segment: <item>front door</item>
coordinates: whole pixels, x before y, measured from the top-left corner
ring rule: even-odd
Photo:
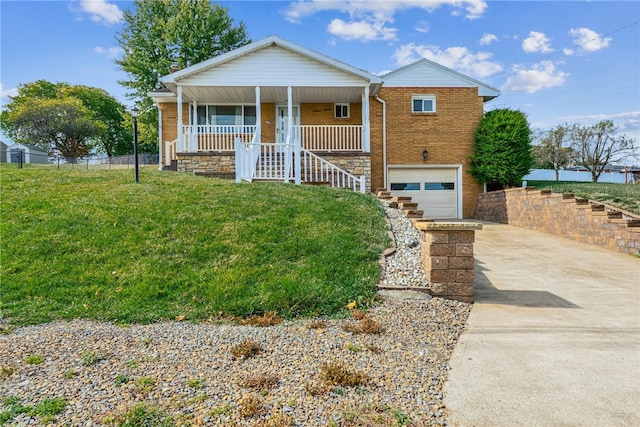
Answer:
[[[276,143],[282,144],[286,143],[287,132],[288,126],[288,109],[286,105],[278,105],[276,108]],[[300,115],[298,106],[292,106],[292,117],[293,121],[292,125],[295,126],[299,125],[300,121]],[[294,142],[291,138],[290,144]]]

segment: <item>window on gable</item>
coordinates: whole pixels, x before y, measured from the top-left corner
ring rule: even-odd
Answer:
[[[417,113],[432,113],[436,111],[436,97],[433,95],[416,95],[412,97],[412,112]]]
[[[336,103],[334,111],[335,111],[335,118],[349,118],[350,111],[349,104],[340,103]]]

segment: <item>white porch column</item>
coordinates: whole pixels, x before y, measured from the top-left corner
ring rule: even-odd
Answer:
[[[162,137],[163,132],[162,127],[162,111],[158,102],[156,106],[158,110],[158,134],[159,154],[158,171],[162,171],[164,163],[164,156],[163,158],[164,150],[164,143]]]
[[[256,85],[255,89],[256,103],[256,128],[257,142],[261,142],[261,106],[260,87]]]
[[[370,151],[370,125],[369,112],[370,108],[369,101],[369,86],[365,86],[364,89],[362,107],[363,124],[362,141],[362,148],[364,152],[369,153]]]
[[[288,85],[287,90],[287,97],[288,121],[287,132],[288,138],[293,138],[294,150],[293,156],[294,176],[294,181],[297,186],[301,183],[301,147],[299,138],[294,138],[293,131],[293,114],[292,87]]]
[[[178,151],[182,152],[186,151],[185,148],[185,144],[182,131],[183,125],[182,114],[183,110],[182,103],[183,102],[182,97],[182,86],[178,85],[177,88],[177,125],[178,147]]]

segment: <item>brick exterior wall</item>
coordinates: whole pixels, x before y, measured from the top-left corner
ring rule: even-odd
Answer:
[[[469,157],[473,150],[473,133],[483,115],[483,100],[478,94],[477,88],[451,87],[444,88],[404,87],[383,87],[378,96],[385,101],[387,106],[387,165],[462,165],[462,183],[463,217],[468,218],[475,212],[477,196],[483,189],[468,172],[470,163]],[[382,161],[382,108],[380,103],[372,99],[370,118],[371,125],[372,165],[372,188],[383,188]],[[418,94],[436,95],[436,113],[412,113],[411,97]],[[426,148],[430,155],[425,163],[422,159],[422,151]]]
[[[175,140],[178,136],[177,123],[177,103],[170,103],[159,103],[162,114],[162,141],[163,143]],[[182,118],[184,126],[188,124],[189,115],[188,111],[189,105],[183,102],[183,111]]]
[[[570,195],[555,194],[548,191],[540,191],[533,189],[516,188],[479,194],[475,218],[483,220],[498,222],[564,237],[584,243],[598,245],[621,253],[640,254],[640,219],[631,220],[623,219],[621,212],[607,211],[602,205],[590,202],[585,199],[577,199]]]

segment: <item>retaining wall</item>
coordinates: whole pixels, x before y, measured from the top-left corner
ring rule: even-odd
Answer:
[[[589,244],[599,245],[611,250],[629,254],[640,254],[640,218],[624,219],[621,212],[606,208],[602,205],[585,199],[576,198],[571,194],[557,194],[547,190],[536,190],[532,188],[516,188],[479,194],[475,217],[477,219],[497,222],[556,235]]]

